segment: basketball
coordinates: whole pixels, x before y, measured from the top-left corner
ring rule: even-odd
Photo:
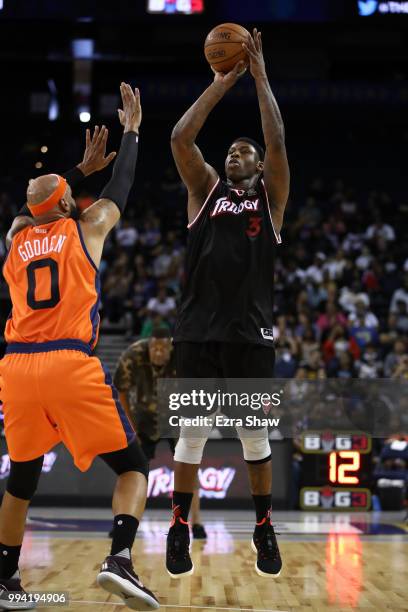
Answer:
[[[226,23],[217,26],[209,32],[205,40],[204,49],[205,57],[212,68],[218,72],[226,73],[233,69],[239,61],[244,60],[248,65],[248,58],[246,53],[241,44],[247,41],[250,34],[245,28],[237,24],[231,23]]]

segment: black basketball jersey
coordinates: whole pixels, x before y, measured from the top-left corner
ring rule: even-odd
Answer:
[[[233,189],[226,183],[219,179],[207,198],[196,217],[189,225],[189,233],[186,256],[185,273],[186,278],[178,313],[174,337],[174,341],[254,343],[269,346],[273,343],[273,296],[275,247],[281,241],[274,229],[264,183],[261,178],[250,191]]]

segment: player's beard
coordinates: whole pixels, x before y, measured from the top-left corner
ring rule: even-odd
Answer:
[[[81,213],[78,207],[73,205],[71,209],[70,215],[70,219],[71,218],[76,221],[79,220]]]

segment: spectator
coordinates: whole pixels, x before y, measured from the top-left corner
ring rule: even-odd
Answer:
[[[406,343],[401,339],[397,339],[394,343],[393,350],[386,356],[384,364],[384,373],[387,378],[391,378],[398,365],[399,365],[403,357],[407,355],[406,347]]]
[[[295,375],[297,367],[297,362],[295,358],[295,354],[292,352],[291,347],[289,343],[285,343],[279,347],[276,351],[275,376],[277,378],[293,378]]]
[[[404,380],[408,379],[408,355],[403,355],[400,361],[394,371],[392,375],[392,379],[404,379]]]
[[[408,274],[404,274],[403,286],[398,289],[394,292],[391,300],[390,309],[390,313],[398,313],[398,307],[397,303],[401,301],[405,302],[408,308]]]
[[[369,226],[366,232],[365,237],[366,240],[371,241],[379,239],[382,239],[388,242],[391,242],[395,240],[395,232],[393,228],[389,225],[385,223],[379,218],[374,224]]]
[[[326,305],[325,312],[318,317],[316,325],[320,333],[321,334],[329,328],[333,327],[337,324],[344,326],[347,324],[347,320],[343,313],[339,311],[335,303],[329,301]]]
[[[305,329],[301,337],[298,338],[298,349],[300,357],[302,361],[308,362],[312,353],[319,350],[319,344],[316,338],[316,334],[311,324],[309,324]]]
[[[356,342],[361,350],[365,349],[367,345],[372,344],[376,346],[379,341],[379,336],[376,327],[367,327],[364,322],[364,318],[357,318],[354,322],[350,327],[350,335]]]
[[[171,265],[172,259],[171,253],[169,247],[165,247],[164,245],[160,244],[155,250],[155,255],[152,267],[153,275],[157,278],[166,277],[168,274]]]
[[[324,270],[327,270],[330,279],[335,280],[340,279],[347,264],[344,252],[342,249],[338,249],[335,256],[330,258],[324,265]]]
[[[322,303],[326,301],[328,296],[327,291],[322,284],[317,283],[317,282],[312,280],[307,286],[308,305],[313,309],[318,309]]]
[[[168,320],[174,318],[176,310],[176,305],[174,297],[168,296],[166,288],[161,287],[158,292],[157,297],[152,297],[148,302],[147,307],[147,311],[151,314],[160,314],[163,318]]]
[[[322,216],[321,211],[317,205],[314,197],[308,197],[306,201],[305,205],[301,211],[296,226],[303,229],[308,230],[315,227],[320,223]]]
[[[355,304],[355,311],[350,313],[348,320],[350,325],[353,326],[359,320],[365,328],[377,328],[379,324],[378,319],[374,313],[368,310],[367,305],[365,300],[357,300]]]
[[[153,250],[161,241],[160,221],[156,216],[151,216],[146,219],[143,225],[143,228],[140,234],[139,239],[142,246],[147,256],[151,255]]]
[[[355,262],[358,269],[362,271],[367,270],[367,269],[370,265],[373,259],[371,252],[368,246],[365,245],[362,250],[360,255],[356,258]]]
[[[116,238],[117,242],[122,249],[127,251],[131,254],[137,242],[138,238],[138,232],[136,228],[129,219],[124,218],[116,229]]]
[[[323,358],[326,363],[330,363],[333,359],[338,358],[343,353],[349,352],[353,359],[359,359],[361,352],[359,346],[355,339],[349,335],[349,332],[341,325],[337,324],[332,328],[328,337],[323,345]]]
[[[402,300],[397,300],[397,310],[395,314],[396,320],[396,328],[398,332],[405,335],[408,334],[408,315],[407,306],[406,302]]]
[[[378,378],[381,376],[383,369],[383,365],[376,347],[372,344],[368,343],[365,347],[363,351],[361,359],[356,363],[356,367],[357,373],[359,378],[367,378],[371,379]]]
[[[126,299],[129,294],[133,273],[128,267],[128,259],[125,253],[121,253],[113,264],[112,268],[108,270],[103,288],[103,309],[110,322],[115,323],[119,322],[125,313],[126,303]]]
[[[351,354],[345,351],[339,351],[337,355],[328,363],[327,368],[327,372],[329,377],[346,379],[355,378],[356,376],[356,371],[354,365],[353,359]]]
[[[369,306],[370,302],[369,297],[367,293],[362,291],[362,288],[360,282],[356,280],[354,280],[351,287],[345,286],[341,289],[340,297],[339,302],[343,310],[349,313],[354,313],[356,310],[356,306],[357,302],[364,302],[367,307]]]
[[[325,372],[322,361],[322,356],[319,348],[315,348],[308,351],[307,359],[304,364],[304,368],[306,372],[306,378],[309,380],[315,380],[325,378]]]
[[[140,334],[140,338],[146,338],[151,337],[154,330],[159,329],[165,329],[169,330],[170,326],[168,322],[163,319],[162,315],[156,312],[152,312],[145,320],[142,327]]]
[[[323,265],[326,258],[325,254],[318,252],[315,257],[313,264],[307,268],[305,276],[309,280],[317,284],[318,285],[322,283],[324,278],[324,269]]]

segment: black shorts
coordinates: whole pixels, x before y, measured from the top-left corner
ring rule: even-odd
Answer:
[[[151,440],[140,435],[139,434],[140,444],[142,449],[148,461],[150,461],[155,458],[156,447],[160,440]],[[167,438],[168,443],[171,451],[174,456],[175,447],[177,443],[177,440],[171,438]]]
[[[183,341],[175,343],[176,370],[178,378],[273,378],[275,355],[274,346],[268,347],[262,345],[241,343],[206,342],[201,343]]]

